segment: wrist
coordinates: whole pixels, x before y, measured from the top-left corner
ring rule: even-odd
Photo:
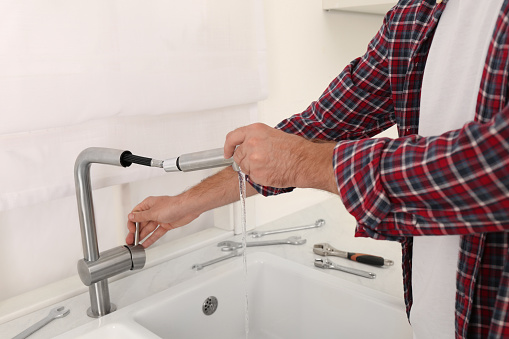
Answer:
[[[178,196],[179,198],[178,203],[178,207],[182,214],[199,216],[203,213],[207,211],[204,199],[200,199],[200,193],[196,191],[196,186],[183,192]]]
[[[306,140],[303,148],[304,154],[300,157],[301,159],[296,167],[297,171],[296,179],[297,187],[308,188],[314,188],[328,191],[337,195],[337,188],[333,164],[334,150],[337,143],[331,142],[314,142]]]

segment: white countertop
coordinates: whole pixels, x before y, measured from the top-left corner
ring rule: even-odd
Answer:
[[[300,212],[265,225],[256,229],[259,231],[311,224],[320,218],[326,221],[326,225],[320,228],[267,236],[256,239],[249,238],[248,241],[280,239],[296,234],[308,240],[305,245],[284,245],[253,247],[247,248],[247,256],[251,252],[267,252],[312,267],[316,256],[312,250],[314,244],[325,242],[340,250],[378,255],[394,261],[394,266],[378,268],[335,257],[330,257],[331,261],[344,266],[352,267],[375,273],[377,279],[367,279],[335,270],[325,270],[327,274],[362,285],[401,299],[401,307],[404,308],[401,263],[401,248],[400,243],[362,238],[354,238],[355,220],[344,209],[339,199],[331,196],[329,200],[305,209]],[[200,271],[193,271],[190,266],[224,255],[216,246],[217,242],[227,239],[241,241],[242,235],[232,236],[231,232],[212,229],[179,241],[179,244],[169,243],[147,252],[147,259],[153,266],[128,275],[109,284],[111,300],[120,309],[199,275],[227,262],[223,262],[207,267]],[[54,300],[63,300],[52,305],[47,305],[26,315],[10,320],[8,314],[3,317],[6,321],[0,325],[1,338],[11,338],[46,316],[51,308],[58,306],[64,306],[72,311],[66,318],[55,320],[34,334],[30,338],[50,338],[66,332],[81,325],[97,320],[87,317],[86,311],[90,304],[88,292],[65,299],[61,298],[63,292],[57,283],[54,287],[32,292],[32,295],[43,293],[56,296]],[[0,309],[9,307],[21,314],[33,309],[34,305],[25,306],[27,297],[22,295],[18,300],[9,300],[9,305],[0,305]],[[185,251],[185,243],[192,243]]]

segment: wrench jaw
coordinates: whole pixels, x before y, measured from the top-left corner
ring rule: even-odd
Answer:
[[[324,219],[318,219],[315,223],[315,227],[322,227],[326,223]]]
[[[226,252],[231,252],[237,249],[242,248],[240,247],[226,246],[222,246],[224,247],[221,247],[221,251]]]
[[[232,244],[236,244],[236,242],[230,241],[222,241],[218,243],[217,246],[217,247],[232,246]]]
[[[288,238],[289,242],[288,243],[292,245],[301,245],[306,243],[308,241],[305,239],[301,239],[301,237],[299,236],[295,236]]]
[[[242,244],[238,242],[232,241],[222,241],[217,244],[217,247],[221,247],[221,251],[225,252],[229,252],[242,248]]]
[[[332,268],[331,265],[332,263],[326,258],[315,258],[314,265],[319,268],[323,269],[327,269]]]
[[[327,254],[328,249],[326,248],[328,247],[324,246],[328,244],[320,243],[322,244],[315,244],[313,248],[313,252],[318,255],[322,256],[326,256]],[[316,261],[320,259],[315,259],[315,264],[316,266]]]
[[[263,236],[263,235],[265,235],[260,232],[256,231],[252,231],[247,234],[249,235],[253,238],[259,238]]]
[[[336,249],[329,244],[327,243],[320,243],[314,245],[313,250],[314,253],[321,256],[335,256],[339,257],[346,258],[348,257],[347,252],[341,251]]]
[[[205,267],[201,264],[194,264],[192,267],[192,269],[197,271],[200,270],[201,270]]]
[[[51,315],[55,318],[61,318],[65,317],[70,313],[70,309],[65,309],[64,305],[55,309],[53,309],[50,311]]]

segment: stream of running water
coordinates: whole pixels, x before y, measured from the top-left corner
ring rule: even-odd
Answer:
[[[242,171],[238,171],[241,212],[242,238],[243,262],[244,271],[245,301],[245,338],[248,339],[249,335],[249,315],[248,311],[249,307],[248,294],[248,276],[247,267],[246,244],[246,233],[247,228],[246,223],[246,208],[245,204],[246,194],[246,176]]]

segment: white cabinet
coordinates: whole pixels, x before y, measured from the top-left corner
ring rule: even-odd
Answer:
[[[391,8],[397,3],[397,1],[379,0],[322,0],[322,6],[324,10],[330,10],[349,11],[367,13],[384,15]]]

